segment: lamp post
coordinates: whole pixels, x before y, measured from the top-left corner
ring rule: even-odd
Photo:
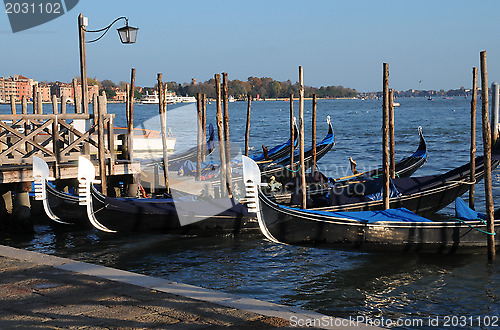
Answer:
[[[87,79],[86,56],[86,49],[85,44],[95,42],[101,39],[109,30],[113,24],[122,19],[126,20],[126,26],[117,29],[121,42],[124,44],[131,44],[136,42],[138,28],[132,27],[128,25],[128,18],[124,17],[119,17],[106,27],[102,29],[94,30],[87,30],[88,22],[88,18],[83,16],[80,12],[78,19],[79,36],[80,56],[81,80],[83,113],[88,113],[88,86]],[[93,40],[86,42],[85,37],[85,32],[103,32],[101,36]]]

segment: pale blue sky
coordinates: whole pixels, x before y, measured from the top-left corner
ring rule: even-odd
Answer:
[[[189,83],[194,76],[200,81],[208,80],[215,73],[228,72],[229,78],[245,80],[250,76],[268,76],[280,80],[297,80],[299,64],[303,66],[305,83],[312,86],[341,85],[363,91],[381,91],[382,62],[388,62],[390,66],[390,86],[396,90],[417,89],[448,89],[471,86],[471,68],[479,65],[479,52],[487,49],[489,81],[500,80],[500,48],[499,33],[500,1],[453,1],[449,0],[431,1],[346,1],[326,0],[320,1],[266,0],[240,1],[236,0],[184,1],[80,0],[79,4],[70,12],[50,22],[26,31],[12,34],[6,13],[0,13],[1,76],[21,74],[40,80],[55,80],[68,81],[79,73],[77,27],[77,17],[80,12],[89,18],[89,29],[102,28],[119,16],[128,16],[130,25],[139,27],[138,42],[133,45],[121,45],[115,30],[123,24],[118,24],[99,42],[87,45],[88,75],[100,79],[110,79],[116,82],[129,80],[131,66],[137,69],[137,85],[154,86],[157,72],[162,72],[165,80]]]

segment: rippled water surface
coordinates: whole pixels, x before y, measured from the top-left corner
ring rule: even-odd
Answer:
[[[235,237],[189,238],[155,234],[113,235],[90,231],[75,231],[62,227],[55,227],[41,220],[34,235],[20,236],[2,236],[1,241],[5,244],[86,261],[273,302],[296,306],[334,316],[345,317],[363,315],[374,318],[422,318],[452,316],[499,316],[500,270],[498,263],[491,266],[487,265],[486,255],[466,256],[415,256],[350,252],[303,247],[279,245],[266,241],[259,235]],[[443,172],[467,162],[469,155],[470,127],[470,101],[464,98],[427,100],[417,98],[397,100],[402,105],[395,110],[396,159],[408,156],[418,147],[418,126],[422,126],[429,150],[428,162],[414,175],[426,175]],[[318,141],[327,133],[325,118],[330,114],[336,135],[336,145],[319,163],[320,169],[332,176],[337,177],[349,174],[348,157],[355,157],[360,169],[378,167],[381,162],[381,100],[319,100],[318,105]],[[251,143],[257,152],[262,144],[272,146],[285,140],[288,136],[289,104],[282,101],[252,102]],[[195,105],[181,106],[177,105],[169,108],[167,119],[174,135],[178,138],[177,149],[187,148],[194,143],[194,120]],[[247,102],[230,103],[231,138],[234,146],[243,144]],[[156,114],[156,106],[136,105],[135,120],[138,125]],[[110,104],[108,110],[117,113],[116,125],[123,125],[124,105]],[[497,169],[493,174],[495,202],[500,205],[499,174]],[[305,109],[306,132],[311,130],[311,102],[306,100]],[[484,211],[483,184],[477,186],[477,209]],[[443,217],[453,216],[453,204],[438,213]],[[208,107],[208,122],[215,123],[214,104]],[[482,153],[481,143],[480,118],[478,114],[478,153]],[[311,144],[309,134],[305,145]],[[1,106],[2,113],[9,107]]]

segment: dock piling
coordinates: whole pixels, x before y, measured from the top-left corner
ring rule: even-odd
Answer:
[[[471,134],[470,157],[470,182],[472,183],[469,192],[469,206],[471,209],[475,209],[475,181],[476,183],[475,174],[475,168],[476,146],[476,121],[477,99],[477,89],[478,71],[478,67],[473,67],[472,73],[473,77],[471,105]]]
[[[195,178],[197,181],[200,180],[201,176],[201,171],[202,153],[204,152],[202,149],[203,142],[202,133],[202,100],[201,93],[197,93],[197,148],[197,155],[196,170],[196,174]]]
[[[247,114],[246,121],[245,140],[245,151],[244,155],[248,157],[249,153],[249,140],[250,126],[251,106],[252,101],[252,97],[249,93],[247,96]]]
[[[312,106],[312,162],[311,173],[315,174],[316,163],[317,159],[316,148],[316,124],[317,104],[317,95],[313,93]]]
[[[294,108],[294,94],[290,94],[290,113],[289,117],[290,121],[290,139],[291,143],[290,156],[290,162],[291,178],[295,177],[294,155],[295,149],[295,129]]]
[[[40,92],[37,92],[37,114],[43,114],[43,105],[42,96]]]
[[[383,147],[382,145],[383,153],[383,179],[384,177],[383,186],[383,201],[384,209],[390,209],[389,196],[389,186],[390,182],[389,165],[389,109],[390,105],[389,88],[389,63],[383,63],[383,121],[382,125],[383,129]]]
[[[10,98],[11,113],[14,115],[16,114],[16,110],[15,95],[12,94]]]
[[[158,91],[159,101],[159,109],[160,125],[162,141],[163,151],[163,161],[164,183],[168,194],[170,192],[169,183],[168,163],[167,144],[167,137],[166,114],[166,110],[165,93],[167,89],[164,85],[162,81],[162,73],[158,73],[157,78]]]
[[[206,139],[207,141],[206,134],[206,94],[202,94],[202,145],[202,150],[206,151]],[[205,152],[202,152],[202,160],[203,162],[206,160],[205,156]]]
[[[224,134],[225,150],[226,158],[225,156],[226,164],[226,175],[228,194],[231,198],[232,194],[232,190],[231,186],[232,182],[232,173],[231,158],[230,143],[229,120],[229,113],[228,109],[229,105],[228,96],[229,98],[228,89],[228,73],[222,73],[223,81],[223,102]]]
[[[107,196],[107,185],[106,168],[105,149],[105,145],[104,134],[105,136],[104,127],[104,116],[106,113],[106,96],[98,96],[98,111],[97,115],[98,119],[98,147],[99,173],[101,181],[102,193]]]
[[[24,231],[28,230],[33,231],[33,225],[31,221],[31,209],[29,193],[31,189],[31,182],[23,182],[16,184],[16,189],[12,212],[13,217],[12,221],[15,221],[12,224],[16,231]]]
[[[74,101],[75,113],[79,113],[78,114],[82,113],[80,98],[78,91],[78,87],[77,80],[75,77],[72,82],[73,92],[74,97]]]
[[[305,172],[305,166],[304,151],[305,147],[304,138],[304,92],[303,71],[303,67],[299,65],[299,139],[300,169],[301,186],[302,194],[302,208],[305,209],[307,208],[307,190]]]
[[[499,121],[499,87],[498,83],[494,82],[493,82],[491,86],[492,90],[492,95],[491,116],[491,122],[492,138],[491,142],[493,146],[494,145],[498,137],[499,133],[498,131],[499,127],[498,125]]]
[[[127,126],[128,152],[127,159],[133,162],[134,156],[133,142],[134,112],[134,103],[135,81],[135,74],[136,72],[135,68],[131,68],[131,75],[130,88],[128,92],[128,101],[127,106],[128,104],[127,113]]]
[[[38,86],[36,83],[32,88],[32,100],[33,114],[36,114],[37,112],[37,100],[38,90]]]
[[[389,126],[388,124],[389,130],[389,143],[390,165],[390,169],[389,171],[391,179],[395,179],[396,175],[395,166],[395,147],[394,128],[395,130],[394,123],[394,98],[393,91],[391,88],[389,91]]]
[[[483,139],[484,161],[484,170],[485,172],[484,179],[486,207],[487,223],[487,230],[490,234],[495,232],[494,223],[494,208],[492,190],[491,158],[491,131],[489,119],[489,97],[487,71],[487,54],[485,50],[480,53],[481,77],[482,101],[482,131]],[[487,235],[488,255],[488,260],[491,264],[495,259],[496,254],[495,245],[495,237],[491,234]]]
[[[221,91],[220,74],[215,74],[215,79],[216,101],[216,117],[217,125],[218,141],[220,160],[220,174],[220,196],[225,198],[226,194],[226,186],[227,180],[226,173],[227,175],[226,166],[226,161],[225,157],[226,155],[224,145],[224,134],[223,117],[221,103]]]

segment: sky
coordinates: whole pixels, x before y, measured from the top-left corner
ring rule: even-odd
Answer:
[[[39,81],[69,81],[79,73],[78,33],[77,18],[80,12],[89,19],[89,30],[103,28],[120,16],[128,16],[130,25],[140,28],[136,44],[124,45],[120,43],[116,29],[124,25],[122,21],[115,24],[107,35],[98,42],[86,45],[88,76],[101,80],[130,81],[130,68],[136,68],[136,84],[140,86],[154,86],[158,72],[163,73],[163,81],[190,82],[193,77],[202,82],[212,78],[215,73],[227,72],[230,79],[246,80],[249,76],[270,77],[280,81],[298,81],[298,66],[304,66],[304,84],[317,87],[332,85],[353,88],[359,92],[380,91],[382,87],[382,64],[390,63],[390,87],[396,90],[419,89],[445,89],[470,88],[472,83],[472,67],[479,67],[479,52],[487,50],[489,82],[500,81],[500,50],[499,33],[500,1],[424,0],[415,1],[367,0],[360,1],[316,0],[305,1],[285,0],[236,0],[186,1],[80,0],[76,7],[64,15],[44,24],[22,32],[12,33],[6,12],[0,13],[1,76],[21,74]],[[87,33],[87,41],[99,35]]]

